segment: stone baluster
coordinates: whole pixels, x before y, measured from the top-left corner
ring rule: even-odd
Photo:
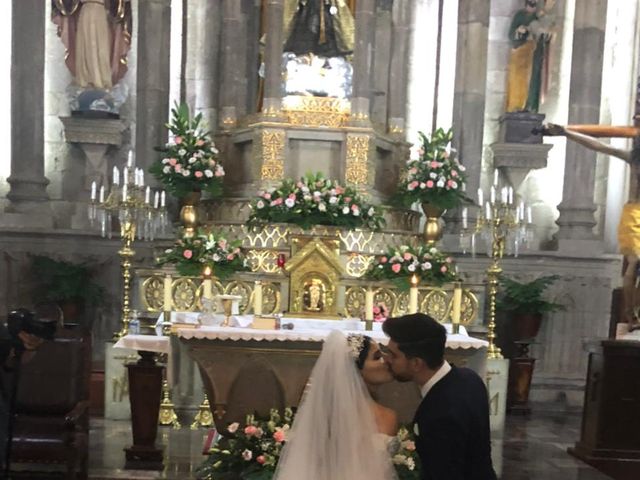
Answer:
[[[576,3],[574,24],[568,124],[599,124],[604,47],[607,9],[607,0],[585,0]],[[588,150],[573,142],[568,142],[566,152],[563,199],[558,208],[561,214],[556,222],[560,228],[558,235],[560,249],[567,248],[575,249],[577,241],[597,241],[593,231],[596,222],[594,216],[596,208],[594,201],[596,152]]]
[[[46,188],[49,182],[44,173],[44,85],[46,4],[40,0],[13,0],[12,9],[12,43],[11,94],[11,122],[13,126],[11,130],[12,149],[11,158],[11,175],[7,180],[10,185],[10,190],[6,197],[11,201],[6,210],[9,213],[29,213],[29,218],[15,219],[23,224],[31,219],[39,226],[52,225],[51,215],[47,215],[45,209],[49,208]],[[28,44],[28,54],[24,53]]]
[[[154,148],[163,145],[167,142],[167,131],[165,125],[169,118],[170,60],[171,6],[171,0],[139,0],[138,7],[138,31],[136,123],[136,162],[138,166],[146,170],[157,158]]]
[[[374,35],[375,31],[375,22],[376,0],[358,0],[356,5],[355,22],[355,43],[353,59],[353,75],[352,110],[352,121],[357,124],[368,124],[370,121],[369,117],[371,88],[371,79]]]
[[[283,17],[284,5],[284,0],[268,0],[266,4],[266,44],[264,52],[264,62],[265,68],[264,89],[263,114],[268,117],[275,117],[279,116],[281,106],[282,88],[282,63],[284,36],[284,21]]]
[[[393,24],[393,36],[389,83],[389,108],[388,112],[390,133],[404,136],[407,108],[407,89],[409,70],[409,62],[410,42],[412,27],[412,15],[414,2],[394,2],[392,14]]]

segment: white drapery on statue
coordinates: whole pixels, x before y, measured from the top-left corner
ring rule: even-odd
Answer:
[[[103,89],[108,89],[112,87],[111,58],[111,46],[112,42],[104,0],[81,0],[82,6],[79,15],[76,38],[76,82],[83,87],[93,87]]]

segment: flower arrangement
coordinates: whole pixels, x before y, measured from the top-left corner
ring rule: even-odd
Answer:
[[[164,185],[167,191],[180,198],[194,191],[206,191],[213,196],[219,196],[222,192],[222,181],[226,173],[216,157],[219,153],[211,139],[210,132],[204,130],[202,126],[202,113],[191,118],[187,104],[176,105],[171,111],[172,117],[171,121],[167,126],[174,138],[162,148],[158,148],[163,157],[151,166],[150,171],[158,181]]]
[[[420,131],[419,135],[423,143],[418,152],[419,158],[409,160],[394,200],[401,205],[408,208],[416,202],[427,203],[444,210],[454,208],[464,201],[468,200],[463,190],[466,180],[465,173],[465,167],[455,159],[454,151],[449,147],[453,135],[452,130],[445,131],[439,127],[430,138]]]
[[[292,223],[300,226],[305,230],[310,228],[314,225],[326,225],[353,228],[363,227],[378,231],[384,224],[380,208],[370,205],[352,187],[344,187],[334,180],[326,179],[321,173],[308,174],[297,181],[286,179],[279,187],[259,193],[257,198],[251,204],[252,212],[248,224],[279,223]]]
[[[456,267],[451,256],[442,252],[435,247],[422,245],[416,248],[408,245],[403,245],[389,248],[385,254],[376,257],[365,274],[367,278],[374,280],[392,280],[400,289],[406,289],[410,287],[411,276],[415,275],[423,282],[438,285],[453,281],[457,279]]]
[[[220,441],[211,449],[209,457],[198,469],[198,478],[204,479],[227,480],[235,479],[250,480],[266,480],[272,478],[283,446],[287,439],[287,435],[293,420],[293,413],[290,408],[286,408],[281,416],[277,410],[272,409],[268,420],[258,420],[253,415],[249,415],[243,428],[237,422],[230,424]]]
[[[396,436],[398,449],[392,459],[397,475],[399,480],[420,480],[420,463],[416,450],[414,437],[407,428],[403,426],[399,430]]]
[[[240,247],[241,241],[230,242],[220,234],[199,229],[194,237],[178,239],[172,248],[167,249],[158,259],[158,265],[174,264],[181,275],[188,276],[200,276],[206,266],[210,267],[214,275],[219,279],[224,279],[234,272],[247,269],[246,260]]]
[[[387,306],[383,301],[379,303],[374,305],[373,310],[373,320],[377,322],[384,322],[388,317],[390,313]]]

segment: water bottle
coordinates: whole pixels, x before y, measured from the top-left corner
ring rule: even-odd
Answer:
[[[132,311],[132,317],[129,323],[129,334],[133,335],[137,335],[140,334],[140,322],[138,318],[138,314],[135,310],[133,313]]]

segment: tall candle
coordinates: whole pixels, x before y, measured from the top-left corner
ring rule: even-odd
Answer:
[[[490,200],[491,204],[495,204],[496,196],[496,188],[493,186],[491,186],[490,193]]]
[[[172,308],[172,279],[171,275],[166,275],[164,281],[164,295],[163,308],[165,312],[170,312]],[[165,319],[165,321],[169,321],[169,319]]]
[[[467,229],[468,227],[468,211],[467,207],[463,207],[462,212],[462,227],[463,229]]]
[[[524,220],[525,210],[525,206],[524,201],[521,201],[520,206],[520,215],[519,220],[525,221]]]
[[[460,322],[461,311],[462,295],[462,289],[461,282],[455,282],[454,287],[452,309],[451,317],[452,321],[452,324],[459,324]]]
[[[145,196],[145,202],[146,204],[150,204],[150,193],[151,195],[150,187],[148,186],[146,187]]]
[[[509,187],[508,190],[508,202],[509,204],[513,204],[514,202],[514,192],[513,187]]]
[[[258,280],[255,282],[254,291],[254,299],[253,303],[254,315],[258,316],[262,315],[263,297],[262,282]]]
[[[99,201],[100,203],[104,203],[105,192],[105,188],[103,184],[100,188],[99,195]]]
[[[114,165],[113,172],[113,184],[115,185],[119,185],[120,182],[119,181],[120,174],[118,168],[115,166]]]
[[[478,188],[477,195],[478,201],[478,205],[481,206],[484,204],[483,197],[483,192],[481,188]]]
[[[140,186],[144,186],[145,183],[144,178],[144,171],[141,167],[139,170],[139,182]]]
[[[374,296],[372,288],[368,287],[366,291],[365,298],[365,320],[373,320],[373,310]]]
[[[487,220],[491,220],[492,215],[491,214],[491,206],[489,202],[488,201],[485,205],[485,217]]]
[[[92,181],[91,186],[91,193],[90,195],[91,201],[95,201],[97,197],[97,185],[95,181]]]
[[[212,281],[210,277],[209,278],[205,278],[203,281],[203,290],[202,294],[205,299],[211,299],[212,297]]]
[[[122,201],[127,201],[128,193],[127,188],[128,190],[128,186],[127,183],[124,183],[122,189]]]
[[[532,220],[532,209],[529,205],[529,207],[527,207],[527,223],[529,224],[533,223]]]
[[[418,277],[414,274],[411,279],[411,286],[409,296],[409,314],[417,313],[418,309]]]
[[[133,150],[129,150],[128,155],[127,165],[128,167],[132,167],[134,164],[134,155]]]
[[[154,208],[159,208],[159,203],[160,195],[159,191],[156,191],[154,195]]]
[[[495,169],[494,172],[494,179],[493,184],[496,188],[498,186],[499,182],[499,173],[497,169]]]
[[[161,207],[164,208],[166,203],[166,192],[163,190],[161,193]]]
[[[507,187],[503,187],[501,190],[501,201],[503,204],[507,204],[508,202],[508,191]]]

